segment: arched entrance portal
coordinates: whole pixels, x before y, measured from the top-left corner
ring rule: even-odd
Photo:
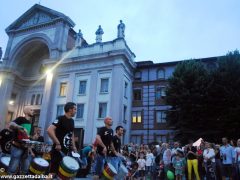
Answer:
[[[42,66],[44,60],[49,58],[50,55],[48,46],[42,39],[36,38],[22,44],[18,49],[15,54],[15,58],[12,59],[12,68],[15,73],[15,79],[10,100],[11,103],[8,106],[8,112],[7,121],[11,121],[18,116],[23,115],[23,109],[25,106],[29,106],[35,110],[34,126],[38,126],[39,118],[43,95],[45,80],[44,74]]]
[[[34,40],[30,42],[25,44],[17,54],[15,60],[15,65],[16,71],[18,71],[23,78],[31,77],[32,78],[36,78],[42,73],[41,70],[42,61],[49,58],[49,51],[48,47],[44,42],[36,40]]]

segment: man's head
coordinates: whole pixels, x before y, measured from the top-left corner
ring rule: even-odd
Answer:
[[[33,117],[34,115],[34,110],[32,108],[25,106],[23,110],[23,111],[25,115],[26,116]]]
[[[105,125],[110,127],[111,125],[112,127],[113,122],[111,116],[110,118],[109,116],[105,118],[104,121]]]
[[[35,131],[35,135],[36,134],[40,135],[41,133],[41,127],[36,127]]]
[[[237,146],[240,147],[240,139],[238,139],[237,142]]]
[[[174,148],[178,148],[179,146],[179,142],[174,142]]]
[[[222,138],[222,143],[225,145],[229,144],[228,143],[228,139],[225,137]]]
[[[209,142],[205,142],[205,148],[210,148],[210,143]]]
[[[117,126],[116,129],[116,133],[118,136],[122,136],[124,132],[124,128],[121,126]]]
[[[76,110],[76,104],[72,102],[69,102],[65,104],[64,109],[65,113],[69,115],[70,117],[74,117],[76,113],[77,108]]]
[[[191,138],[188,142],[190,147],[193,146],[193,142],[194,143],[192,139]]]

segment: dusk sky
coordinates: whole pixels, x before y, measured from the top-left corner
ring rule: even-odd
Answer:
[[[136,61],[151,60],[156,63],[170,61],[218,56],[224,55],[229,51],[240,49],[240,0],[57,0],[41,0],[40,4],[69,16],[76,24],[73,30],[81,29],[84,37],[90,45],[95,42],[95,32],[100,24],[104,30],[103,42],[114,40],[117,36],[117,26],[121,18],[126,25],[125,34],[125,38],[127,43],[130,48],[136,55]],[[39,0],[0,0],[0,47],[2,47],[4,54],[8,38],[5,29],[21,15],[33,6],[34,4],[39,3]]]

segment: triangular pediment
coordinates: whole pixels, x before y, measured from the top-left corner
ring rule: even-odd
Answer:
[[[25,22],[21,23],[17,29],[20,29],[29,27],[34,26],[36,25],[45,23],[50,22],[55,18],[56,18],[56,17],[49,15],[43,12],[37,12],[33,14],[33,16],[32,14],[30,18],[25,20]]]
[[[14,31],[22,30],[27,29],[34,27],[41,26],[41,25],[53,23],[60,20],[63,21],[64,21],[69,24],[70,27],[73,27],[75,25],[73,21],[68,17],[61,13],[43,6],[39,5],[40,4],[36,4],[33,6],[15,21],[8,27],[6,28],[6,32],[8,33]]]

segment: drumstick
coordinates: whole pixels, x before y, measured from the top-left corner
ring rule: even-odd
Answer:
[[[65,153],[64,153],[61,151],[59,151],[63,158],[65,155],[66,157]]]

